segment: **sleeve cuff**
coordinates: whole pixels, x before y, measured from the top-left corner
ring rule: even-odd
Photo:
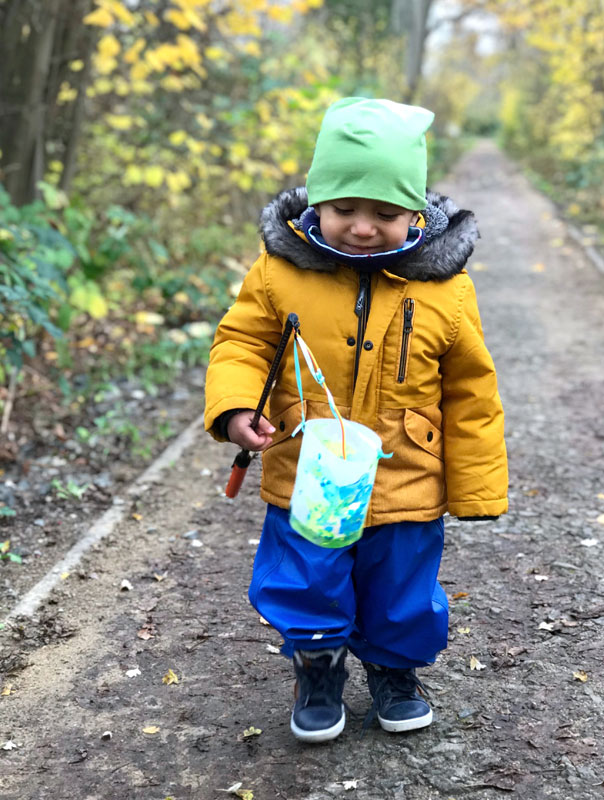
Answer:
[[[226,441],[230,441],[228,434],[228,425],[231,419],[237,414],[248,409],[240,408],[231,409],[222,413],[216,418],[212,427],[216,433],[220,436],[220,438]]]

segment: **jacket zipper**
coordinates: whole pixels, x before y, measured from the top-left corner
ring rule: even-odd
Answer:
[[[359,293],[355,304],[354,311],[358,319],[353,381],[353,392],[356,384],[362,348],[366,330],[370,310],[371,298],[371,273],[362,272],[359,276]]]
[[[405,298],[403,306],[403,331],[401,352],[398,375],[398,383],[404,383],[406,379],[410,337],[413,330],[413,322],[415,307],[415,301],[410,298]]]

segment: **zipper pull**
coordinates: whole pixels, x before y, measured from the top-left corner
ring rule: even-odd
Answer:
[[[413,329],[414,304],[415,300],[408,298],[404,302],[404,325],[403,332],[407,334],[411,333]]]
[[[360,275],[359,293],[355,305],[354,312],[357,317],[360,317],[366,304],[367,296],[371,278],[370,273],[362,272]]]

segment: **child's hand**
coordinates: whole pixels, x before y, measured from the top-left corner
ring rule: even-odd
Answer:
[[[254,411],[250,410],[245,410],[233,416],[228,423],[227,427],[227,431],[230,441],[238,445],[244,449],[254,451],[262,451],[268,448],[272,442],[270,435],[276,430],[265,417],[261,416],[255,432],[251,427],[251,423],[254,416]]]

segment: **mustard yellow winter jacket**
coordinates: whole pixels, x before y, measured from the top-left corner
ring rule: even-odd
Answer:
[[[429,192],[426,213],[426,245],[390,270],[361,276],[352,268],[331,262],[310,247],[301,230],[300,216],[307,206],[303,188],[280,194],[263,212],[262,228],[266,249],[247,274],[236,302],[222,319],[215,336],[206,381],[205,429],[221,440],[217,419],[229,409],[256,407],[288,314],[294,311],[299,317],[302,335],[313,352],[343,416],[375,429],[392,458],[380,460],[366,524],[373,525],[405,520],[429,521],[448,511],[455,516],[495,516],[507,511],[507,464],[503,433],[503,414],[493,362],[484,343],[474,287],[463,267],[478,235],[472,214],[458,209],[449,199]],[[263,454],[262,499],[284,508],[289,506],[302,434],[291,437],[302,416],[294,372],[293,345],[290,341],[266,414],[276,429],[271,447]],[[324,393],[302,366],[306,418],[332,417]]]

